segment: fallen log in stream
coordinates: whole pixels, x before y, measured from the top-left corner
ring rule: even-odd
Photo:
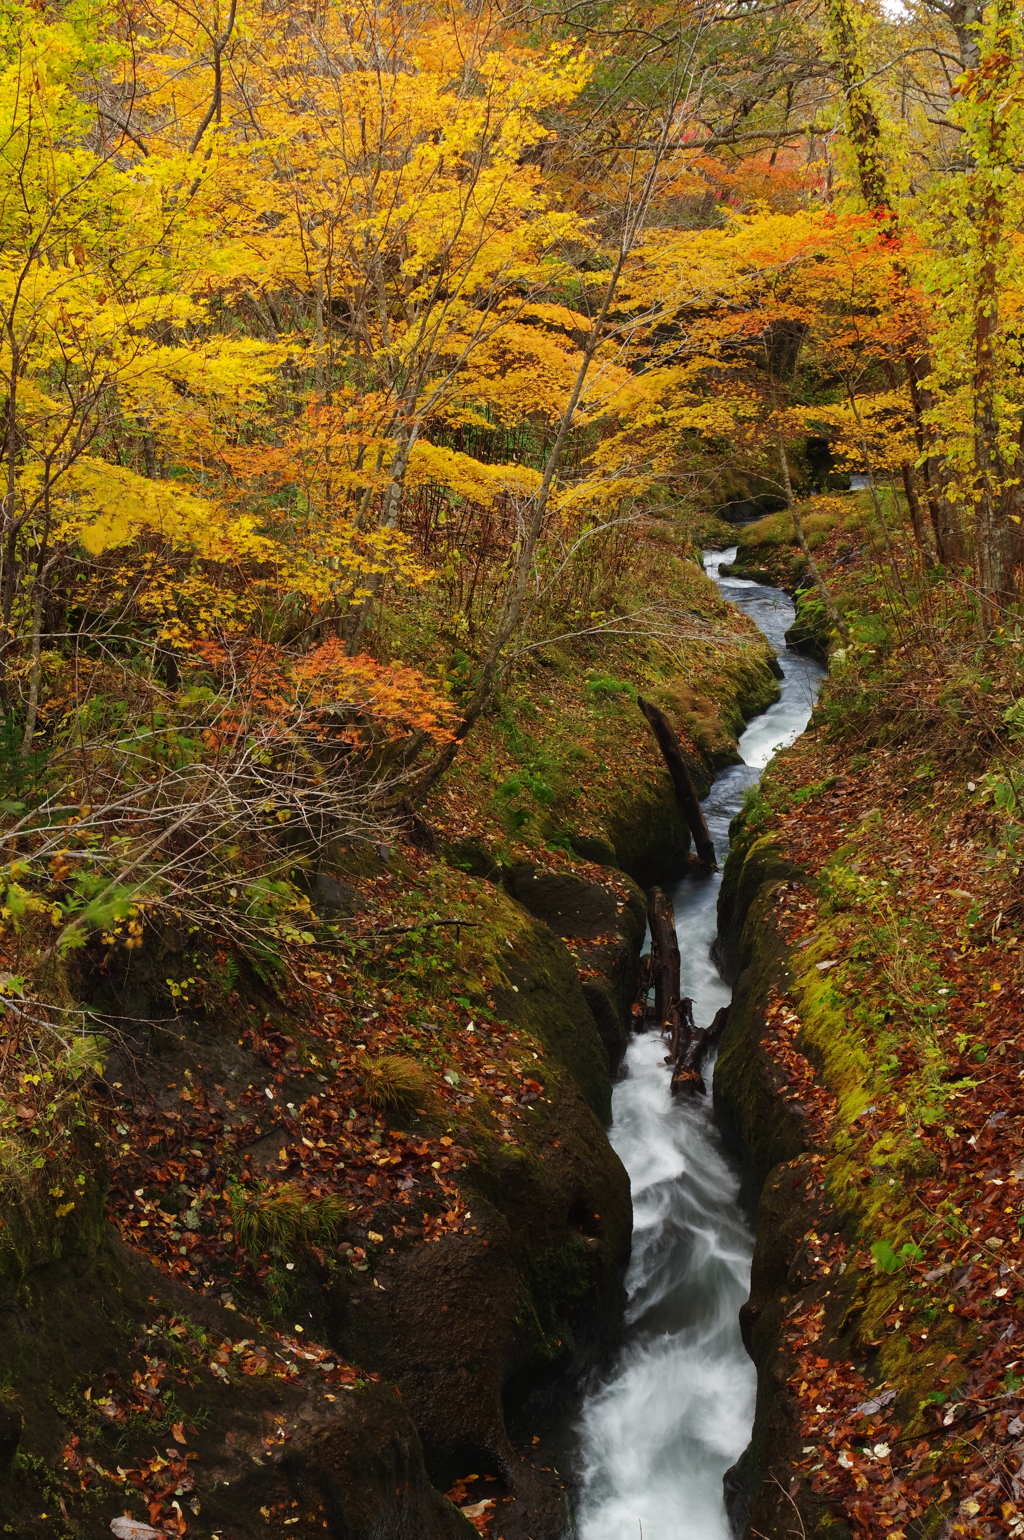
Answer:
[[[669,1042],[669,1053],[664,1062],[674,1065],[679,1055],[695,1030],[692,1012],[692,1000],[687,996],[671,1004],[663,1029],[663,1035]]]
[[[654,987],[654,1001],[653,1020],[664,1030],[670,1009],[679,999],[681,963],[672,904],[660,888],[653,888],[648,907],[648,920],[651,936],[651,949],[649,963],[649,988]]]
[[[719,1009],[709,1027],[694,1030],[674,1054],[671,1090],[673,1095],[706,1093],[702,1070],[710,1049],[718,1042],[728,1022],[729,1006]]]
[[[680,996],[681,962],[672,903],[660,888],[651,891],[648,909],[648,920],[651,936],[651,951],[640,960],[637,995],[632,1010],[637,1030],[642,1030],[653,1020],[670,1046],[665,1062],[672,1066],[671,1087],[672,1095],[706,1093],[702,1072],[708,1053],[721,1037],[727,1023],[729,1007],[721,1007],[708,1028],[696,1028],[692,1012],[692,999]],[[653,988],[655,998],[652,1010],[648,997]]]
[[[700,801],[677,735],[665,714],[651,702],[639,697],[638,704],[653,730],[672,780],[677,803],[689,827],[698,859],[704,865],[713,870],[716,866],[716,854]]]

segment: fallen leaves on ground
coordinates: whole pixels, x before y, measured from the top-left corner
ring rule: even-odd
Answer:
[[[763,1042],[778,1068],[787,1100],[808,1123],[814,1173],[803,1195],[820,1216],[802,1239],[799,1264],[812,1281],[788,1300],[782,1333],[783,1360],[803,1452],[790,1491],[807,1490],[858,1536],[907,1540],[938,1503],[950,1518],[946,1534],[979,1540],[1024,1534],[1024,1366],[1019,1351],[1024,1322],[1024,1240],[1019,1219],[1024,1163],[1024,1015],[1018,901],[1014,886],[991,860],[984,812],[956,787],[933,786],[925,806],[913,782],[913,756],[876,748],[859,771],[850,770],[848,751],[812,732],[772,771],[766,788],[772,837],[810,879],[779,886],[770,920],[790,949],[794,969],[820,979],[816,996],[802,978],[767,1001]],[[844,1020],[848,1048],[864,1057],[862,1105],[842,1103],[804,1032],[800,1003],[817,1000]],[[844,1352],[832,1313],[837,1298],[854,1328],[852,1348]],[[850,1214],[860,1216],[851,1240]]]

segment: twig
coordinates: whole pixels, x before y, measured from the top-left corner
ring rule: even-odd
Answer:
[[[801,1513],[791,1493],[783,1485],[774,1474],[772,1479],[775,1484],[791,1504],[793,1508],[800,1526],[799,1535],[799,1540],[807,1540],[807,1533]],[[759,1531],[751,1530],[751,1534],[758,1540],[769,1540]],[[794,1530],[787,1530],[786,1534],[796,1536],[798,1532]]]
[[[369,936],[395,935],[406,934],[425,929],[446,926],[478,928],[484,922],[474,922],[462,919],[449,918],[429,921],[423,921],[413,925],[384,927],[364,933]],[[324,949],[342,944],[338,942],[318,941],[313,944],[318,949]]]
[[[473,922],[461,919],[439,919],[401,927],[393,926],[370,932],[373,935],[404,934],[423,929],[444,926],[459,926],[478,927],[484,922]]]

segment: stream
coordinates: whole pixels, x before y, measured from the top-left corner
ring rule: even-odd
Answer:
[[[663,1040],[656,1031],[634,1035],[627,1053],[625,1075],[614,1088],[611,1141],[630,1175],[634,1213],[633,1250],[626,1279],[627,1299],[625,1340],[609,1373],[586,1397],[576,1426],[576,1540],[730,1540],[723,1498],[722,1477],[747,1444],[754,1412],[755,1372],[741,1341],[737,1313],[747,1297],[753,1238],[736,1200],[740,1182],[716,1129],[710,1097],[673,1102]],[[749,725],[738,743],[743,762],[719,772],[703,805],[721,868],[728,852],[730,821],[776,750],[792,742],[806,727],[822,673],[818,663],[787,650],[783,635],[794,619],[794,605],[783,591],[719,575],[719,567],[736,559],[734,549],[705,553],[705,568],[725,597],[749,615],[772,642],[784,668],[780,700]],[[682,961],[681,994],[692,997],[695,1023],[704,1027],[731,995],[709,955],[716,932],[720,871],[706,876],[684,875],[671,889]],[[711,1062],[703,1073],[710,1088]]]

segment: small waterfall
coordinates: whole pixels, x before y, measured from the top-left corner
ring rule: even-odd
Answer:
[[[755,1372],[741,1342],[737,1316],[748,1291],[752,1238],[736,1200],[739,1184],[715,1127],[709,1099],[672,1101],[661,1037],[650,1031],[634,1037],[626,1055],[626,1075],[614,1089],[611,1139],[630,1175],[634,1207],[633,1251],[626,1282],[628,1297],[625,1340],[612,1370],[584,1401],[577,1428],[576,1470],[579,1487],[574,1534],[580,1540],[730,1540],[721,1479],[748,1442],[754,1408]],[[792,603],[782,591],[721,576],[718,568],[736,558],[734,550],[705,554],[705,567],[727,598],[750,615],[773,644],[784,668],[780,700],[747,728],[739,744],[743,762],[719,773],[704,806],[721,866],[727,853],[729,823],[774,752],[793,741],[807,724],[822,672],[816,663],[785,650],[784,633],[795,617]],[[693,998],[695,1023],[706,1026],[730,995],[709,954],[715,936],[720,873],[697,877],[687,873],[672,891],[682,962],[682,993]]]

